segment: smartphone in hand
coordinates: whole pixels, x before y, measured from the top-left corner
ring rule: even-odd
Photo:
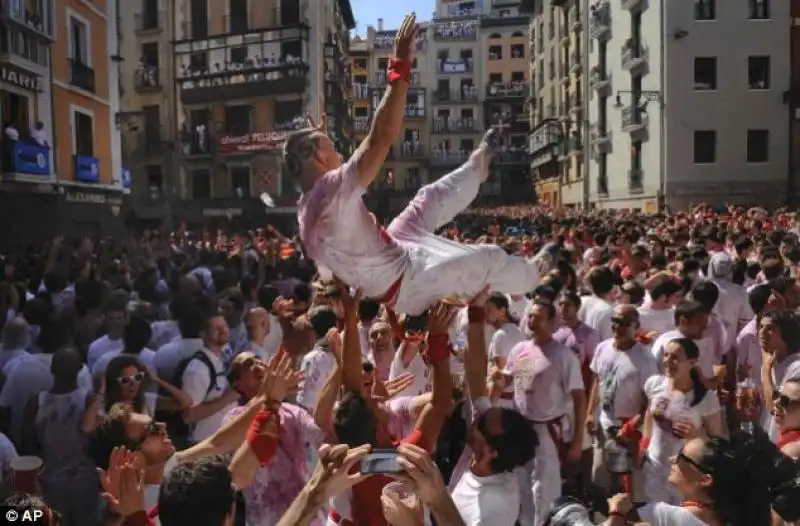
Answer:
[[[361,460],[360,467],[360,472],[364,474],[396,474],[404,472],[398,465],[397,460],[399,453],[393,449],[375,449],[373,452],[367,455]]]

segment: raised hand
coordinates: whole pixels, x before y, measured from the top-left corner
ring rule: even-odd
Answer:
[[[282,349],[273,358],[267,366],[265,372],[263,382],[261,388],[261,392],[265,397],[268,402],[278,403],[283,402],[290,393],[296,390],[302,375],[295,372],[292,365],[292,358]]]
[[[351,450],[344,444],[333,446],[324,444],[319,450],[317,467],[306,487],[319,491],[323,502],[349,489],[354,485],[364,480],[370,476],[358,472],[351,474],[351,468],[370,452],[371,446],[365,445]]]
[[[416,15],[413,13],[405,16],[395,39],[395,55],[398,59],[405,60],[410,59],[414,41],[419,29],[416,19]]]
[[[414,376],[412,373],[407,372],[383,383],[387,394],[386,400],[393,398],[413,384]]]
[[[451,305],[440,302],[430,310],[428,317],[428,330],[430,334],[448,334],[451,326],[456,314],[456,309]]]

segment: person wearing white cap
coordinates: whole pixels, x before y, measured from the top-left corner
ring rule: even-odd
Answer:
[[[711,258],[707,273],[709,281],[717,285],[719,292],[719,299],[714,308],[714,313],[721,318],[728,328],[737,334],[754,316],[753,312],[749,304],[748,295],[745,288],[732,282],[733,262],[730,256],[723,252],[716,252]]]

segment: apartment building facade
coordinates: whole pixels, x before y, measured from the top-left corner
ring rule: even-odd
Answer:
[[[743,2],[700,0],[694,3],[593,0],[589,7],[590,71],[591,174],[587,200],[596,207],[641,209],[651,213],[666,206],[676,209],[685,208],[691,202],[705,201],[715,203],[743,201],[769,205],[785,200],[789,166],[789,107],[784,100],[790,84],[789,2],[785,0],[750,0]]]
[[[41,214],[46,208],[55,209],[57,201],[54,184],[57,179],[54,152],[52,148],[53,122],[52,91],[50,69],[51,49],[56,35],[54,25],[56,21],[53,1],[42,1],[30,6],[19,1],[1,3],[0,8],[0,113],[4,127],[10,126],[19,133],[19,140],[10,142],[2,161],[2,177],[0,181],[0,220],[15,228],[6,228],[0,235],[0,248],[5,248],[18,239],[36,240],[45,237],[53,228],[52,221],[41,221]],[[42,123],[41,135],[44,145],[29,139],[38,122]],[[4,133],[4,144],[8,142],[8,134]]]
[[[282,0],[176,0],[173,18],[175,26],[174,60],[177,89],[176,112],[180,166],[178,216],[191,223],[236,219],[257,225],[266,219],[265,214],[293,214],[297,195],[294,183],[283,176],[280,148],[289,132],[305,125],[305,112],[318,116],[328,113],[330,133],[340,150],[346,153],[351,149],[352,129],[349,106],[349,77],[347,73],[349,46],[348,30],[355,25],[349,0],[298,1]],[[269,182],[268,192],[278,206],[266,210],[258,195],[262,178]]]
[[[791,22],[790,37],[791,54],[790,91],[789,98],[791,106],[790,129],[790,161],[787,193],[790,203],[795,204],[800,201],[800,0],[791,0],[790,9]]]
[[[427,157],[429,150],[431,122],[429,94],[433,79],[429,40],[430,26],[422,22],[415,44],[412,68],[412,80],[408,90],[404,115],[404,127],[401,135],[392,147],[380,175],[371,189],[368,198],[374,209],[391,213],[402,209],[414,193],[429,180]],[[393,56],[397,30],[385,28],[380,18],[375,26],[368,26],[365,43],[369,51],[367,70],[367,91],[363,94],[362,76],[359,76],[360,96],[367,95],[367,111],[363,109],[362,102],[356,109],[355,119],[360,139],[364,137],[386,92],[388,60]]]
[[[583,138],[586,117],[584,109],[584,58],[585,30],[583,16],[585,0],[549,0],[538,4],[525,2],[522,9],[532,14],[529,30],[531,85],[531,98],[534,109],[532,113],[530,141],[531,165],[537,195],[540,201],[556,206],[580,202],[583,194],[584,163]]]
[[[530,79],[528,37],[529,17],[519,11],[519,1],[496,0],[484,8],[480,26],[481,55],[484,59],[482,71],[483,121],[486,125],[499,128],[502,132],[500,152],[494,158],[490,178],[482,188],[482,197],[488,201],[508,203],[530,200],[533,196],[530,180],[529,134],[532,102],[530,98]]]
[[[86,235],[95,237],[118,234],[124,229],[123,192],[127,183],[122,164],[120,136],[116,121],[119,110],[117,28],[117,11],[115,1],[46,0],[16,1],[3,2],[0,11],[0,109],[5,124],[4,145],[9,154],[3,163],[3,182],[0,188],[0,217],[13,227],[0,235],[0,245],[41,240],[63,233],[71,237]]]
[[[125,59],[120,65],[121,112],[118,122],[121,131],[123,164],[129,176],[130,208],[128,215],[129,225],[142,227],[154,226],[166,221],[169,228],[173,227],[171,209],[172,200],[178,195],[178,128],[176,124],[176,97],[172,43],[174,36],[173,11],[168,0],[142,0],[134,2],[119,2],[120,14],[120,53]]]

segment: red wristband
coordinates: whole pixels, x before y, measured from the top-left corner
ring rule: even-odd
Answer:
[[[483,307],[470,306],[468,309],[468,319],[469,323],[481,323],[481,324],[485,322],[485,310]]]
[[[426,355],[428,356],[423,355],[423,359],[428,358],[424,361],[430,366],[435,367],[439,365],[445,360],[449,360],[450,355],[449,338],[447,334],[429,334],[427,338],[427,344]]]
[[[622,512],[614,510],[615,511],[610,511],[608,515],[609,518],[614,517],[618,517],[624,520],[627,520],[627,514],[623,514]]]
[[[280,418],[277,412],[266,409],[261,409],[255,416],[249,425],[246,440],[262,467],[266,466],[272,458],[277,450],[278,441],[278,437],[280,433]],[[268,429],[273,423],[276,428],[273,430]]]
[[[397,80],[401,80],[410,84],[411,78],[411,73],[412,65],[410,61],[396,58],[389,59],[387,80],[390,84]]]

